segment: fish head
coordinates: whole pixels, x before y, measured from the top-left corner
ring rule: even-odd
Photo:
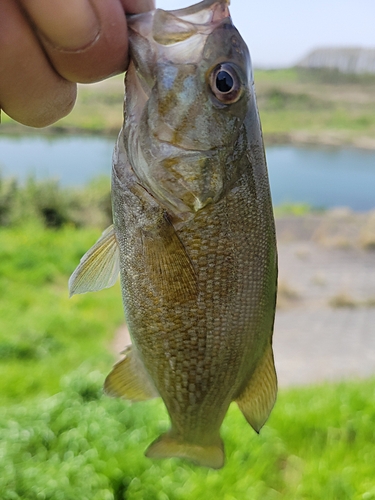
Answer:
[[[130,164],[143,185],[169,210],[176,215],[188,212],[193,213],[220,199],[239,174],[235,156],[243,152],[246,146],[244,123],[254,97],[250,56],[246,45],[232,22],[226,0],[206,0],[194,6],[174,11],[156,10],[128,18],[131,61],[126,77],[124,136],[125,145]]]

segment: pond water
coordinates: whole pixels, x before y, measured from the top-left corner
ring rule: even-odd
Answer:
[[[338,206],[346,206],[359,211],[375,208],[375,151],[367,151],[355,149],[313,148],[291,146],[275,146],[267,148],[267,157],[272,194],[275,205],[287,202],[303,202],[315,207],[328,208]]]
[[[29,175],[39,179],[53,178],[58,179],[63,186],[76,185],[83,185],[92,179],[101,175],[110,175],[112,155],[115,139],[111,138],[92,136],[81,136],[49,137],[37,136],[18,137],[0,136],[0,171],[3,177],[13,176],[24,181]]]
[[[272,194],[275,206],[285,202],[298,203],[307,203],[315,207],[324,207],[347,206],[355,210],[367,210],[375,208],[375,151],[370,152],[352,149],[309,148],[285,145],[267,147],[267,155]],[[45,137],[15,137],[0,136],[0,171],[4,177],[13,176],[23,180],[31,175],[39,179],[52,177],[60,180],[62,186],[83,185],[91,179],[100,175],[109,176],[111,171],[111,159],[115,139],[95,136],[72,136],[55,138]]]

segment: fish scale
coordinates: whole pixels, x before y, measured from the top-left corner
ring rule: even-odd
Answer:
[[[220,468],[224,463],[224,448],[219,434],[221,425],[230,403],[235,401],[252,427],[258,432],[267,419],[276,399],[277,383],[272,350],[272,336],[276,298],[277,258],[274,224],[264,149],[252,78],[251,62],[246,45],[231,22],[226,0],[205,0],[195,6],[172,12],[158,10],[128,18],[131,61],[125,82],[124,126],[120,133],[113,157],[112,192],[114,223],[83,258],[70,280],[71,293],[81,293],[111,286],[119,270],[125,314],[133,344],[126,349],[125,356],[114,368],[105,381],[105,390],[109,395],[139,401],[161,396],[170,415],[171,429],[151,444],[146,453],[151,458],[181,457],[207,467]],[[217,76],[218,72],[233,84],[220,91]]]
[[[236,373],[222,369],[227,366],[245,366],[248,373],[253,367],[246,361],[247,353],[253,349],[248,340],[252,332],[245,326],[250,318],[262,312],[263,308],[258,302],[258,283],[263,284],[263,271],[257,280],[247,278],[251,256],[257,254],[252,251],[256,242],[261,249],[262,235],[253,230],[252,238],[242,230],[242,238],[236,238],[236,249],[233,244],[233,233],[239,233],[243,227],[240,216],[251,218],[255,208],[247,203],[248,191],[243,185],[244,199],[239,196],[241,191],[237,191],[235,197],[228,196],[225,200],[202,211],[178,233],[188,255],[191,246],[200,248],[198,258],[191,257],[198,278],[197,316],[190,315],[191,301],[172,308],[168,300],[163,301],[162,291],[146,304],[138,299],[149,294],[149,275],[145,273],[143,281],[138,278],[136,283],[126,287],[130,280],[125,276],[123,281],[125,285],[124,298],[127,319],[135,316],[135,311],[142,311],[142,318],[136,320],[133,328],[129,325],[152,379],[157,380],[163,374],[168,373],[169,384],[160,391],[167,406],[174,413],[174,403],[177,399],[178,416],[183,422],[174,422],[178,428],[191,427],[196,434],[202,415],[213,407],[218,395],[225,386],[226,400],[223,406],[227,406],[240,387],[237,379],[242,380],[243,374],[241,369]],[[198,360],[202,369],[198,376],[193,370],[189,373],[196,386],[202,386],[202,392],[207,394],[200,410],[190,405],[187,368],[195,365],[190,362],[195,350],[183,348],[184,342],[196,337],[202,340],[198,345]],[[146,263],[141,259],[140,239],[136,232],[130,230],[120,236],[137,255],[137,268],[146,269]],[[232,266],[216,266],[217,260],[222,254],[234,262]],[[239,282],[234,271],[238,260],[243,264],[239,268],[248,269]],[[159,334],[168,339],[168,348],[159,342]],[[117,224],[122,228],[131,227],[126,218]],[[150,358],[159,360],[157,366],[146,364]],[[238,309],[230,322],[232,304]],[[153,324],[158,333],[149,333],[149,324]],[[166,351],[173,360],[173,368],[165,355]],[[228,349],[227,338],[229,336],[232,349]],[[207,224],[207,220],[217,221],[215,224]],[[123,217],[128,214],[130,210],[123,210]],[[228,301],[228,295],[235,297]],[[258,274],[255,266],[253,274]],[[181,322],[183,317],[187,325]],[[236,296],[240,294],[240,302]],[[240,221],[239,229],[235,230]],[[228,273],[230,278],[228,287]]]

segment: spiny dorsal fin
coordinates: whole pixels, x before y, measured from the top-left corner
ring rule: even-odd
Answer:
[[[69,290],[70,296],[83,293],[96,291],[113,286],[115,283],[119,273],[119,251],[113,225],[105,230],[100,238],[82,258],[78,266],[69,279]]]
[[[119,397],[133,401],[143,401],[160,396],[153,385],[147,372],[134,346],[128,346],[124,352],[125,358],[117,363],[111,372],[107,377],[104,384],[104,390],[107,395],[114,397]]]
[[[276,400],[277,390],[277,379],[274,364],[273,353],[271,344],[269,344],[255,371],[244,390],[236,400],[239,407],[247,420],[257,433],[267,420]]]

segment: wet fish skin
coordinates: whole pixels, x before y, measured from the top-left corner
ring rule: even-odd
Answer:
[[[93,254],[102,263],[109,247],[119,262],[124,309],[133,345],[107,378],[104,386],[107,393],[137,401],[161,395],[171,419],[171,430],[153,443],[146,452],[149,457],[180,457],[190,459],[201,465],[218,468],[224,464],[224,450],[219,430],[230,403],[235,400],[257,433],[266,420],[275,402],[277,387],[272,350],[272,336],[276,296],[277,258],[274,224],[263,143],[253,84],[250,59],[246,45],[231,22],[226,1],[207,0],[196,6],[170,13],[158,10],[129,19],[130,44],[132,59],[126,78],[124,125],[115,149],[112,182],[114,229],[104,235],[106,252],[100,242],[82,260],[70,283],[72,294],[98,288],[91,274]],[[231,72],[239,87],[238,99],[231,102],[220,101],[212,91],[212,74],[220,63]],[[106,261],[101,268],[100,288],[104,286],[103,273],[108,275],[108,287],[112,284],[115,264]]]

